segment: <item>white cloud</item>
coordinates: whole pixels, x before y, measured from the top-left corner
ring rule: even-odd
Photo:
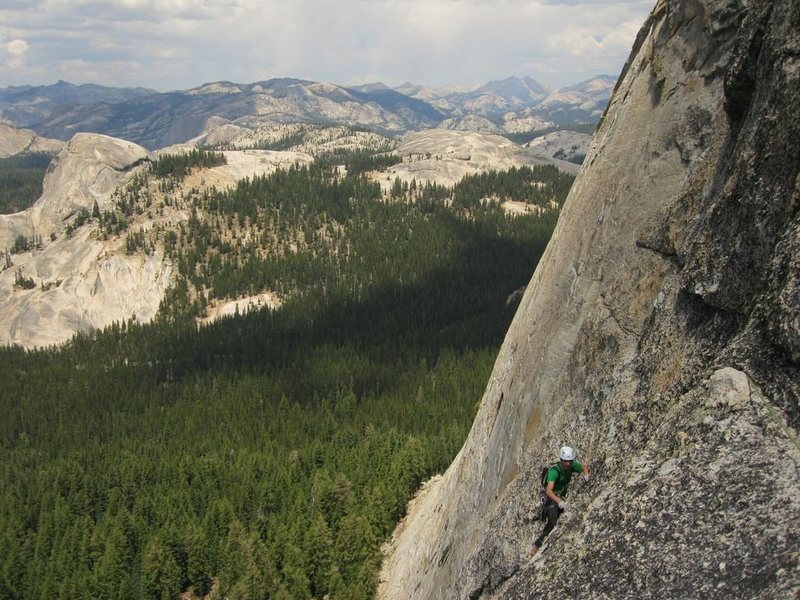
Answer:
[[[17,59],[17,70],[3,73],[3,80],[12,83],[47,83],[80,72],[122,85],[145,85],[163,90],[185,88],[221,79],[245,82],[285,76],[343,83],[366,81],[368,76],[392,84],[407,80],[431,84],[472,84],[513,75],[529,75],[559,86],[602,72],[614,74],[621,68],[636,33],[651,6],[652,0],[369,0],[25,0],[0,0],[0,34],[7,40],[25,40],[28,45]],[[6,65],[12,58],[5,48]]]
[[[3,61],[8,68],[17,69],[23,66],[29,47],[28,43],[24,40],[20,39],[14,39],[2,44]]]
[[[629,21],[609,31],[602,31],[586,26],[572,26],[556,34],[547,36],[548,47],[554,52],[561,51],[571,56],[589,60],[619,55],[628,51],[632,45],[639,28],[638,22]]]

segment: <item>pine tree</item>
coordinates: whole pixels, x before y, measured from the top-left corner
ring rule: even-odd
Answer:
[[[183,580],[180,568],[168,545],[159,536],[148,543],[143,554],[142,571],[144,582],[144,590],[147,597],[159,600],[169,600],[180,592]]]

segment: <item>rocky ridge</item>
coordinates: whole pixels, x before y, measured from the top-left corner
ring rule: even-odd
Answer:
[[[80,211],[90,215],[96,203],[101,213],[114,207],[116,190],[122,189],[147,168],[145,163],[155,157],[143,148],[129,142],[95,134],[78,134],[67,144],[51,165],[45,178],[43,195],[30,209],[13,215],[0,215],[0,248],[10,248],[18,236],[40,241],[40,246],[7,257],[13,264],[0,273],[0,343],[34,347],[63,343],[77,332],[85,332],[132,320],[146,323],[154,317],[174,274],[174,267],[165,258],[162,249],[157,247],[150,252],[127,253],[125,238],[130,231],[146,232],[156,226],[173,228],[190,217],[187,210],[167,209],[133,216],[125,235],[106,238],[99,236],[96,223],[74,226]],[[312,161],[313,157],[297,152],[278,152],[263,150],[229,151],[227,164],[187,176],[183,184],[188,190],[214,186],[220,189],[232,186],[241,179],[270,172],[277,168]],[[32,289],[21,289],[16,283],[19,275],[34,283]],[[241,300],[240,313],[264,299]],[[164,150],[175,153],[194,148],[187,146]]]
[[[275,79],[246,85],[220,81],[189,90],[119,98],[119,102],[71,103],[45,116],[33,126],[39,134],[59,139],[70,139],[78,131],[100,133],[132,141],[151,150],[185,142],[201,134],[208,120],[217,117],[250,128],[259,126],[298,122],[303,123],[356,125],[394,134],[430,127],[441,121],[445,116],[429,104],[388,89],[371,92],[362,92],[331,84],[292,79]],[[2,108],[0,114],[15,123],[13,106]]]
[[[379,83],[350,88],[328,83],[286,78],[243,84],[224,81],[209,83],[189,90],[159,93],[143,89],[115,89],[89,85],[76,86],[63,82],[50,86],[0,88],[0,116],[17,127],[31,127],[40,135],[68,141],[78,131],[100,133],[134,142],[151,150],[186,142],[203,134],[210,119],[222,119],[230,123],[230,127],[256,128],[294,123],[353,126],[392,136],[423,130],[439,125],[453,129],[527,134],[546,129],[596,122],[610,92],[610,84],[602,77],[552,93],[529,77],[512,77],[467,90],[440,89],[408,84],[394,89]]]
[[[158,251],[148,256],[126,256],[121,239],[102,243],[89,227],[79,228],[73,236],[64,234],[66,226],[74,220],[80,210],[90,214],[96,202],[99,210],[111,209],[113,191],[129,182],[141,164],[149,158],[147,151],[135,144],[100,135],[77,134],[61,151],[52,162],[44,181],[42,195],[32,207],[20,213],[0,216],[0,247],[9,248],[18,236],[41,241],[42,246],[10,257],[14,265],[0,273],[0,343],[15,343],[25,346],[43,346],[63,342],[78,331],[84,331],[135,318],[146,320],[152,319],[170,279],[171,270]],[[34,289],[22,290],[14,285],[19,274],[35,283]]]
[[[800,440],[800,258],[800,125],[792,112],[800,92],[800,6],[792,0],[659,0],[639,35],[548,248],[531,281],[499,355],[471,433],[452,465],[412,506],[384,564],[378,598],[750,598],[792,598],[800,591]],[[569,509],[532,562],[525,555],[543,526],[537,518],[539,472],[563,442],[574,445],[593,468],[593,483],[572,489]]]
[[[0,158],[4,158],[15,155],[27,153],[40,153],[53,154],[59,152],[65,143],[58,140],[52,140],[40,137],[34,131],[27,129],[18,129],[0,121]]]
[[[202,190],[231,188],[240,180],[298,164],[309,164],[315,157],[352,149],[398,153],[404,160],[386,170],[369,173],[388,194],[395,178],[452,185],[466,174],[537,164],[558,164],[551,158],[542,158],[503,137],[441,130],[408,135],[402,142],[373,133],[344,127],[327,127],[298,123],[251,129],[235,125],[223,119],[210,119],[204,132],[190,143],[171,146],[152,154],[136,144],[96,134],[76,134],[51,164],[45,179],[43,196],[29,209],[13,215],[0,215],[0,250],[6,250],[0,280],[0,343],[30,347],[62,343],[77,332],[103,328],[115,322],[148,321],[155,315],[175,272],[173,266],[166,260],[156,232],[175,231],[190,217],[185,198]],[[148,162],[164,154],[183,153],[210,142],[225,148],[226,164],[189,173],[167,202],[157,180],[148,181],[146,193],[152,206],[140,214],[129,215],[130,222],[121,236],[104,234],[95,219],[78,226],[80,216],[113,209],[119,196],[146,171]],[[259,306],[277,306],[283,299],[268,293],[245,298],[225,298],[208,307],[207,322],[237,311],[241,314]],[[127,252],[126,239],[131,232],[154,241],[147,251]],[[18,235],[38,243],[32,249],[13,253]],[[530,205],[507,203],[506,209],[515,213],[531,211]],[[16,282],[20,276],[33,283],[33,289],[22,289]],[[566,169],[576,171],[577,165],[564,163]],[[273,145],[286,148],[282,150],[262,149]]]
[[[17,236],[46,238],[64,227],[66,221],[80,210],[91,211],[96,201],[100,209],[109,208],[111,201],[111,192],[128,180],[134,167],[149,158],[148,152],[135,144],[100,135],[78,134],[67,144],[53,160],[44,179],[42,195],[32,207],[24,212],[11,215],[0,215],[0,249],[12,245]]]
[[[505,170],[516,167],[539,165],[553,165],[567,173],[575,174],[581,169],[578,165],[559,160],[524,148],[500,136],[473,132],[434,129],[426,131],[413,133],[403,138],[395,153],[410,159],[388,169],[388,177],[410,183],[414,179],[419,183],[428,182],[451,186],[466,176],[489,170]]]
[[[0,117],[19,127],[32,127],[54,117],[58,114],[72,107],[125,102],[141,98],[157,92],[143,88],[119,88],[107,87],[94,84],[75,85],[64,81],[59,81],[55,84],[43,86],[32,86],[28,85],[0,88]]]
[[[397,140],[376,133],[343,126],[330,126],[326,127],[309,123],[292,123],[247,127],[219,118],[210,118],[201,134],[186,143],[193,146],[229,149],[252,149],[267,148],[298,151],[311,155],[319,155],[345,151],[389,152],[396,148],[398,144]]]

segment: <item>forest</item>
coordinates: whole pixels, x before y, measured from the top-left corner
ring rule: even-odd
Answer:
[[[353,168],[343,172],[326,160],[244,180],[235,189],[176,192],[159,207],[148,189],[162,186],[153,170],[118,197],[116,214],[86,216],[102,232],[104,222],[180,204],[192,213],[185,223],[146,231],[106,230],[106,235],[130,236],[129,252],[149,252],[161,246],[178,268],[178,276],[153,323],[120,322],[102,331],[79,334],[63,348],[0,350],[0,598],[168,598],[185,597],[369,599],[375,593],[382,545],[403,515],[407,501],[425,479],[446,469],[464,441],[516,305],[511,295],[526,284],[550,237],[570,182],[556,172],[520,169],[467,179],[454,188],[406,183],[388,197],[366,173],[368,157],[352,156]],[[282,305],[197,325],[212,301],[268,291],[281,297]],[[507,215],[500,204],[503,198],[542,203],[542,214]]]
[[[194,149],[184,154],[167,154],[160,156],[153,161],[150,168],[151,172],[157,177],[164,178],[170,177],[181,179],[187,175],[192,168],[206,168],[226,164],[226,159],[224,153],[220,152],[209,151],[204,149]]]
[[[0,214],[10,214],[22,211],[30,206],[41,196],[44,176],[53,156],[45,153],[33,153],[31,154],[22,154],[0,159]]]

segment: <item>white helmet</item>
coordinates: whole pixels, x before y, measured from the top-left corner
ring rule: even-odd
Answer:
[[[561,460],[570,461],[575,460],[575,453],[573,448],[568,446],[563,446],[560,450],[559,456]]]

